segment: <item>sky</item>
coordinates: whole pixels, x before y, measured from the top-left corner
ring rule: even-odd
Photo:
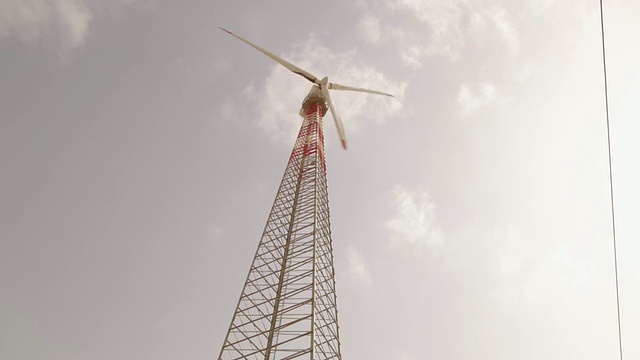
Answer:
[[[216,28],[226,27],[311,72],[340,83],[394,93],[395,99],[359,93],[334,92],[332,97],[344,121],[350,149],[343,151],[331,118],[325,119],[328,181],[343,359],[434,359],[618,359],[618,348],[604,89],[598,1],[416,0],[279,1],[277,6],[266,2],[127,0],[0,0],[0,359],[211,359],[217,357],[301,121],[297,111],[311,84]],[[640,240],[640,143],[640,41],[640,2],[604,0],[622,336],[625,359],[640,359]]]

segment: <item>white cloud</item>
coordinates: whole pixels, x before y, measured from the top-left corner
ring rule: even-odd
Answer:
[[[574,247],[581,246],[564,239],[560,236],[552,241],[544,242],[541,247],[540,241],[535,242],[525,234],[522,228],[513,224],[507,224],[496,229],[494,242],[497,246],[496,253],[499,267],[505,283],[509,288],[518,287],[527,293],[531,293],[530,289],[534,286],[545,284],[545,280],[554,275],[558,281],[577,286],[583,285],[589,282],[592,277],[589,261],[577,257]]]
[[[496,29],[501,36],[508,47],[512,50],[517,51],[519,46],[519,42],[517,34],[515,29],[511,21],[507,12],[502,8],[495,7],[490,10],[489,15]]]
[[[469,115],[480,110],[493,102],[496,96],[496,91],[494,85],[490,83],[480,83],[480,84],[473,86],[466,84],[462,84],[458,93],[458,103],[460,107],[460,111],[462,115]]]
[[[356,51],[335,52],[320,44],[312,37],[308,42],[299,47],[293,56],[288,57],[289,61],[319,77],[328,75],[330,80],[341,84],[373,89],[392,93],[396,98],[391,98],[357,92],[341,91],[331,91],[331,97],[337,110],[343,120],[348,138],[358,127],[358,123],[362,121],[383,123],[402,114],[402,105],[406,84],[389,80],[383,73],[365,64],[359,59]],[[291,144],[297,133],[301,120],[298,114],[302,101],[312,86],[309,82],[276,64],[272,68],[267,78],[263,89],[258,91],[259,107],[258,124],[274,142]],[[332,131],[326,127],[333,127],[331,115],[325,116],[325,132]]]
[[[242,94],[244,95],[248,95],[252,94],[255,90],[255,83],[256,82],[252,81],[242,90]]]
[[[527,3],[525,10],[535,16],[537,16],[548,10],[555,5],[560,2],[556,0],[539,0],[537,1],[532,1]]]
[[[519,37],[510,15],[504,8],[497,6],[490,6],[492,7],[482,8],[472,14],[470,18],[470,25],[468,31],[469,36],[473,38],[475,42],[483,46],[486,46],[491,43],[496,42],[496,40],[505,45],[510,52],[517,52],[519,48]]]
[[[461,0],[379,0],[362,5],[364,14],[359,23],[359,29],[365,39],[371,43],[388,46],[395,48],[404,66],[414,69],[421,68],[428,58],[434,56],[444,56],[453,61],[462,59],[468,49],[467,45],[474,43],[484,47],[505,46],[510,54],[518,51],[520,41],[517,29],[507,8],[498,4],[487,4],[479,1]],[[376,16],[372,14],[384,14],[384,16]]]
[[[379,42],[381,37],[380,26],[380,22],[378,18],[370,15],[365,15],[360,21],[358,26],[361,34],[367,42],[375,44]]]
[[[412,191],[400,186],[396,186],[392,192],[394,204],[396,208],[396,212],[393,218],[385,224],[385,228],[390,232],[392,245],[407,245],[421,253],[426,250],[438,248],[442,246],[443,242],[443,237],[439,226],[437,222],[437,217],[435,209],[435,204],[427,192],[421,191]]]
[[[114,0],[104,3],[98,3],[85,0],[0,0],[0,41],[9,37],[14,37],[23,43],[30,46],[47,48],[56,52],[63,58],[71,51],[83,45],[89,34],[89,27],[97,12],[104,10],[109,10],[114,14],[120,14],[124,8],[135,6],[144,9],[151,9],[155,4],[155,0]]]
[[[416,69],[422,67],[422,62],[421,58],[423,57],[425,52],[418,46],[412,46],[403,50],[401,53],[401,58],[404,65],[411,68]]]
[[[348,271],[351,279],[357,282],[364,283],[362,284],[370,285],[372,281],[371,276],[364,258],[359,250],[353,246],[349,246],[347,249]]]
[[[46,42],[48,46],[54,46],[62,54],[81,45],[87,36],[89,23],[94,16],[83,0],[57,0],[53,1],[41,0],[0,0],[0,39],[11,36],[15,36],[21,41],[32,46],[42,45]]]
[[[446,54],[453,58],[457,58],[457,51],[464,43],[462,24],[464,8],[468,6],[467,2],[463,0],[389,0],[386,4],[393,11],[402,11],[411,15],[428,28],[413,36],[411,48],[421,43],[425,54]],[[422,40],[427,33],[430,40],[426,42]],[[408,33],[403,33],[405,39]]]
[[[57,12],[59,17],[60,35],[64,39],[63,50],[66,50],[80,45],[84,40],[87,33],[89,23],[93,16],[86,6],[80,1],[61,0],[56,2]]]
[[[223,102],[222,106],[219,107],[217,117],[227,120],[236,119],[238,116],[238,110],[236,106],[232,100],[231,99],[227,99],[227,100]]]

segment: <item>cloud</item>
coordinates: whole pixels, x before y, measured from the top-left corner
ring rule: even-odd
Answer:
[[[84,0],[0,0],[0,41],[6,38],[14,37],[24,44],[34,47],[42,47],[57,52],[59,56],[63,58],[71,51],[83,45],[89,35],[89,27],[97,12],[108,10],[113,14],[120,14],[123,9],[135,6],[144,9],[151,9],[155,4],[155,0],[113,0],[103,4]]]
[[[408,67],[416,69],[421,67],[424,60],[427,56],[440,55],[447,55],[451,60],[459,58],[459,50],[464,46],[464,16],[469,3],[464,0],[386,0],[379,3],[372,3],[371,7],[377,11],[385,14],[384,23],[377,25],[387,30],[384,37],[387,44],[397,47],[404,65]]]
[[[420,253],[426,250],[440,248],[443,244],[443,236],[437,221],[437,217],[435,209],[435,204],[427,192],[423,191],[412,191],[400,186],[396,186],[392,191],[393,201],[396,208],[396,212],[392,219],[388,221],[385,225],[386,230],[390,233],[392,246],[402,245],[409,246]]]
[[[515,28],[511,22],[507,12],[502,8],[495,7],[490,10],[489,15],[492,21],[494,26],[503,39],[506,45],[513,51],[517,51],[519,46],[519,40]]]
[[[216,118],[221,118],[225,120],[229,120],[236,119],[238,116],[238,111],[237,107],[231,99],[226,99],[223,103],[218,109]]]
[[[529,2],[526,6],[526,11],[536,16],[537,16],[548,10],[560,2],[557,0],[537,0],[539,1],[535,1]]]
[[[589,292],[593,291],[593,286],[602,282],[607,277],[594,271],[598,264],[596,260],[592,258],[581,256],[583,244],[559,237],[540,246],[540,241],[534,241],[524,233],[522,228],[513,224],[509,224],[496,230],[496,258],[500,271],[500,283],[494,291],[494,298],[505,300],[505,304],[523,306],[530,309],[541,308],[554,311],[564,307],[566,313],[569,307],[576,317],[580,310],[571,305],[576,293],[589,297]]]
[[[593,334],[593,325],[609,322],[611,298],[603,294],[602,289],[610,289],[610,273],[597,270],[603,264],[597,257],[586,256],[584,238],[577,241],[568,240],[562,235],[541,236],[540,230],[525,223],[509,223],[482,230],[478,228],[466,229],[463,237],[451,240],[451,251],[443,252],[448,268],[459,283],[464,284],[457,294],[469,310],[465,316],[463,325],[478,327],[463,337],[467,347],[487,346],[488,351],[487,358],[495,358],[504,353],[503,338],[493,334],[517,331],[518,335],[512,337],[513,348],[524,348],[532,339],[546,345],[540,348],[553,347],[557,343],[575,344],[590,339],[596,340],[602,333]],[[543,350],[531,353],[531,358],[554,358]],[[476,342],[478,330],[490,335],[481,339],[481,344]],[[599,358],[602,356],[580,356],[580,358]],[[594,313],[594,307],[603,311]],[[558,349],[549,352],[557,355]]]
[[[361,34],[369,43],[395,47],[404,66],[414,69],[421,68],[426,59],[433,56],[444,56],[453,61],[462,59],[470,42],[486,47],[501,44],[507,47],[511,53],[519,49],[519,35],[513,24],[510,13],[505,7],[498,5],[488,6],[477,1],[461,0],[382,0],[360,4],[364,14],[358,25]],[[385,14],[377,17],[373,14]]]
[[[413,69],[419,69],[422,65],[422,61],[421,59],[425,52],[420,47],[416,46],[412,46],[403,50],[401,53],[401,58],[404,65]]]
[[[378,18],[374,16],[370,15],[365,15],[359,22],[358,26],[360,31],[360,33],[367,42],[375,44],[379,42],[381,37],[380,22]]]
[[[414,47],[419,43],[423,44],[422,49],[424,55],[445,54],[452,58],[457,58],[457,51],[464,43],[464,38],[462,24],[464,12],[464,8],[468,5],[466,1],[452,0],[389,0],[386,5],[393,11],[400,11],[411,15],[426,27],[422,33],[417,35],[418,39],[411,39],[415,43],[408,48]],[[428,33],[429,41],[425,42],[419,39]],[[408,33],[404,32],[402,36],[406,38]]]
[[[460,107],[460,112],[463,116],[472,114],[494,102],[496,95],[495,87],[490,83],[481,83],[471,87],[469,84],[462,84],[458,93],[458,103]]]
[[[93,14],[83,0],[56,0],[52,1],[42,0],[0,0],[0,40],[5,37],[14,36],[24,43],[32,46],[45,45],[55,47],[62,54],[81,45],[87,36],[89,24],[93,18]]]
[[[331,98],[344,123],[347,137],[357,130],[361,121],[383,123],[402,115],[402,102],[407,84],[390,80],[380,71],[360,61],[357,51],[336,52],[320,44],[313,36],[309,41],[297,47],[294,54],[286,59],[319,77],[328,75],[330,80],[346,85],[373,89],[392,93],[396,98],[391,98],[357,92],[343,91],[331,91]],[[309,82],[290,72],[276,63],[269,73],[263,88],[255,92],[259,102],[258,126],[276,143],[291,144],[297,133],[301,119],[298,114],[302,101],[312,86]],[[332,122],[330,114],[325,119],[325,133],[328,123]]]
[[[60,36],[64,39],[63,48],[65,50],[79,46],[84,40],[87,33],[89,23],[93,16],[86,6],[81,1],[61,0],[56,3],[57,11],[59,19],[59,26]]]
[[[348,269],[349,275],[352,280],[368,285],[370,285],[372,281],[371,276],[364,258],[361,253],[357,248],[353,246],[349,246],[347,249],[347,253]]]
[[[479,44],[484,46],[496,40],[503,44],[513,53],[517,52],[519,48],[519,37],[516,29],[511,20],[510,14],[503,8],[498,6],[490,6],[492,7],[483,8],[473,13],[470,18],[469,35]]]

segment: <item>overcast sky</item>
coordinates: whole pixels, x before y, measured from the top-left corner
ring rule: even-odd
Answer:
[[[331,118],[325,120],[329,188],[343,359],[431,359],[616,360],[618,350],[599,14],[598,0],[386,0],[245,2],[136,0],[0,0],[0,358],[21,360],[210,359],[217,357],[301,121],[297,111],[311,84],[216,28],[226,27],[310,71],[338,82],[394,93],[396,98],[334,92],[333,97],[344,121],[351,148],[343,152]],[[626,0],[605,0],[605,14],[624,358],[640,360],[640,142],[640,2]]]

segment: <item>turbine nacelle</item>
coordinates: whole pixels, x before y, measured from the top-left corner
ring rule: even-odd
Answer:
[[[314,104],[319,103],[322,109],[322,116],[324,116],[328,109],[326,100],[321,90],[320,86],[313,84],[309,92],[302,102],[299,114],[301,117],[305,117],[307,110],[310,106]]]
[[[341,119],[333,105],[330,95],[329,89],[338,90],[343,90],[363,92],[393,97],[392,95],[378,91],[342,85],[335,83],[330,83],[327,76],[320,79],[308,72],[262,48],[239,36],[234,34],[228,30],[220,27],[220,29],[251,46],[280,64],[292,72],[305,78],[314,84],[309,93],[303,102],[300,114],[302,117],[306,112],[306,108],[313,103],[319,102],[322,106],[324,116],[328,107],[330,110],[340,137],[343,148],[346,149],[347,147],[346,137]]]

